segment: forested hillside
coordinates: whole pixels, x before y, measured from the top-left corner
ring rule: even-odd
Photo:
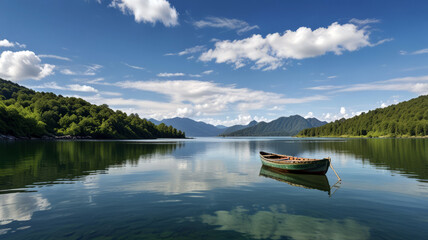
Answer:
[[[311,137],[315,136],[319,137],[324,136],[358,136],[377,137],[381,136],[390,137],[423,136],[428,136],[428,95],[426,95],[384,108],[379,108],[349,119],[342,119],[325,125],[320,127],[307,129],[301,131],[297,136],[307,136]]]
[[[80,98],[69,97],[65,97],[51,93],[37,92],[6,80],[0,79],[0,134],[22,137],[63,136],[63,135],[82,136],[89,136],[95,138],[161,138],[165,137],[178,138],[186,137],[184,133],[164,124],[156,125],[146,119],[142,119],[136,114],[132,114],[128,115],[120,111],[115,111],[111,109],[106,105],[102,105],[98,106],[90,103]]]

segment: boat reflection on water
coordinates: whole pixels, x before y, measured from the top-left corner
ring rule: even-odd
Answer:
[[[273,168],[268,167],[263,165],[260,170],[259,175],[265,177],[274,179],[278,181],[284,182],[288,184],[293,186],[300,187],[308,189],[314,189],[327,192],[330,197],[332,194],[331,192],[332,188],[336,188],[336,190],[340,187],[336,186],[339,182],[338,182],[332,186],[330,186],[328,179],[325,175],[303,174],[299,174],[286,172]]]

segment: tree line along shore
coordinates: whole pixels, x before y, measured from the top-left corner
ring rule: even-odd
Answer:
[[[416,98],[383,108],[379,108],[348,119],[341,119],[316,128],[304,129],[297,134],[298,137],[424,137],[428,136],[428,95],[424,95]]]
[[[84,138],[105,139],[142,139],[165,138],[185,138],[185,133],[170,126],[163,124],[156,125],[148,120],[140,118],[137,114],[127,114],[119,110],[115,111],[110,108],[106,105],[94,105],[80,98],[70,97],[66,97],[52,93],[37,92],[6,80],[0,79],[0,135],[5,139],[80,139]]]

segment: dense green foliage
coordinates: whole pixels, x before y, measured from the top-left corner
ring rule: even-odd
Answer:
[[[120,111],[114,111],[104,104],[99,106],[90,103],[80,98],[69,97],[65,97],[51,93],[37,92],[26,88],[12,82],[0,79],[0,134],[11,135],[21,137],[40,137],[46,135],[51,135],[59,136],[63,135],[82,136],[90,136],[94,138],[161,138],[165,137],[178,138],[186,137],[184,133],[170,126],[163,124],[156,125],[146,119],[142,119],[136,114],[132,114],[128,115]]]
[[[256,125],[249,127],[230,133],[221,135],[228,136],[291,136],[296,134],[303,129],[321,126],[326,123],[313,118],[306,119],[298,115],[293,115],[295,116],[282,117],[268,123],[264,122],[257,123]]]
[[[428,94],[417,98],[384,108],[379,108],[349,119],[342,119],[316,128],[306,129],[300,132],[297,136],[318,136],[359,136],[376,137],[380,136],[391,137],[422,136],[428,136]]]

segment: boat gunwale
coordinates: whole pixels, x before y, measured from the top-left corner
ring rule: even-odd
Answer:
[[[318,159],[304,158],[286,155],[272,153],[264,152],[260,151],[262,152],[259,153],[262,160],[270,162],[277,164],[312,164],[317,163],[323,161],[329,160],[329,158]],[[279,156],[283,158],[272,159],[265,157],[266,155],[271,156]],[[295,159],[289,159],[291,158],[297,158]]]

